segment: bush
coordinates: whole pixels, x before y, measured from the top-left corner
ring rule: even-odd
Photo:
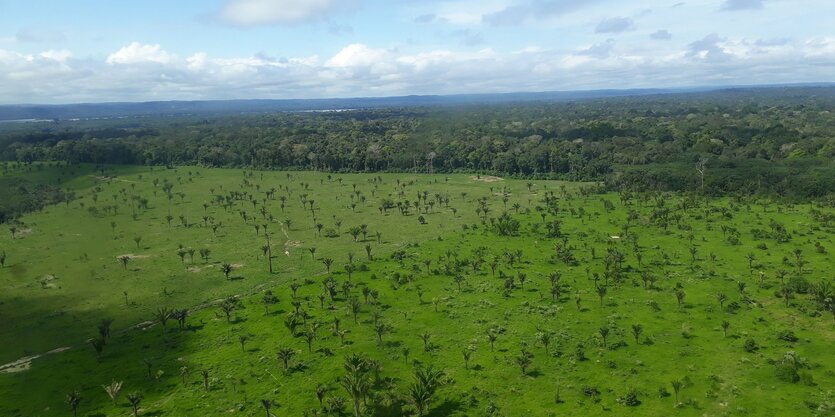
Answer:
[[[743,347],[747,352],[751,353],[756,351],[760,348],[759,347],[755,340],[749,338],[744,342]]]
[[[796,342],[798,339],[792,330],[782,330],[777,333],[777,338],[784,341],[791,342]]]

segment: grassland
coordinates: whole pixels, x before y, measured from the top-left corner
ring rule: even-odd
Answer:
[[[130,415],[126,394],[141,391],[140,416],[265,415],[261,400],[268,400],[274,415],[352,415],[351,400],[339,381],[346,356],[356,352],[375,362],[376,374],[361,407],[361,415],[396,416],[415,412],[407,396],[415,361],[444,370],[445,382],[431,400],[427,415],[679,415],[686,416],[833,415],[835,320],[811,284],[833,283],[832,207],[763,201],[597,193],[594,184],[522,181],[465,175],[331,174],[308,172],[268,172],[180,167],[176,169],[129,167],[105,169],[52,167],[12,169],[4,175],[58,180],[77,198],[23,217],[0,242],[7,259],[0,273],[0,364],[67,346],[72,349],[21,362],[0,372],[0,416],[72,416],[66,394],[77,390],[81,397],[77,412],[84,417]],[[111,333],[99,356],[90,344],[102,319],[113,319]],[[157,320],[161,308],[188,309],[185,325]],[[124,380],[121,397],[112,402],[101,385]],[[231,295],[241,302],[227,318],[218,306]],[[275,355],[284,348],[294,351],[287,370]],[[274,272],[263,249],[266,223]],[[395,203],[422,201],[405,215]],[[271,290],[279,302],[264,306],[264,290]],[[351,229],[366,224],[366,234],[351,235]],[[359,306],[356,321],[349,307],[353,298]],[[323,408],[315,394],[320,383],[323,391]],[[233,267],[228,280],[222,271],[224,263]],[[330,281],[334,292],[320,297]],[[381,211],[384,199],[395,205]],[[287,323],[300,322],[292,333]]]

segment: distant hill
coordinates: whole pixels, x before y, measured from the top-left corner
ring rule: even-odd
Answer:
[[[328,111],[348,109],[374,109],[396,107],[438,106],[455,105],[494,104],[520,102],[557,102],[622,97],[632,97],[664,94],[727,91],[751,93],[756,91],[763,92],[782,89],[803,95],[811,93],[806,88],[812,88],[814,94],[821,87],[829,89],[835,87],[834,83],[812,83],[759,86],[679,88],[659,89],[613,89],[578,91],[525,92],[488,94],[430,95],[415,95],[403,96],[313,99],[249,99],[227,100],[176,101],[90,103],[51,105],[0,105],[0,121],[31,120],[57,120],[149,116],[211,115],[274,112],[313,111]]]
[[[172,101],[93,103],[54,105],[0,105],[0,121],[42,119],[108,118],[130,116],[199,115],[233,113],[251,113],[285,111],[322,111],[347,109],[477,104],[540,101],[562,101],[614,97],[635,96],[681,92],[686,90],[658,89],[631,89],[629,90],[602,90],[567,92],[546,92],[490,94],[434,95],[416,95],[373,98],[289,99],[214,100],[196,101]]]

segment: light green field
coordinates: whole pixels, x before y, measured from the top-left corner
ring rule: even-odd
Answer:
[[[379,373],[361,408],[361,415],[397,416],[415,411],[406,398],[415,360],[443,370],[448,380],[431,399],[428,416],[655,415],[713,416],[834,415],[835,320],[806,285],[833,281],[831,208],[763,202],[585,193],[593,185],[476,178],[466,175],[352,174],[265,172],[197,168],[117,168],[105,177],[84,166],[64,186],[75,188],[79,199],[23,217],[14,237],[8,232],[0,240],[7,257],[0,278],[0,364],[67,346],[72,349],[21,363],[0,373],[0,416],[72,415],[65,396],[75,389],[81,394],[78,416],[130,415],[126,393],[143,393],[139,415],[192,416],[215,415],[266,415],[260,400],[274,401],[271,412],[277,416],[325,415],[315,394],[317,384],[326,384],[325,405],[343,397],[346,404],[330,415],[353,415],[349,395],[339,383],[345,357],[354,352],[379,362]],[[99,359],[87,340],[97,336],[97,322],[113,318],[112,334]],[[165,328],[153,318],[160,307],[190,310],[185,330],[169,319]],[[521,224],[518,236],[500,236],[489,224],[506,211]],[[414,202],[425,191],[428,202],[404,215],[395,207],[383,213],[378,209],[383,199]],[[227,321],[217,302],[237,294],[242,304]],[[254,226],[268,224],[275,273],[268,272],[264,231]],[[100,385],[124,380],[122,394],[114,404]],[[297,308],[306,315],[293,337],[285,322]],[[73,176],[56,167],[33,172],[15,172],[8,175]],[[285,347],[296,351],[286,372],[275,354]],[[336,280],[334,298],[320,299],[327,276]],[[555,258],[555,245],[566,245],[577,263]],[[772,236],[773,225],[784,226],[791,238],[781,244]],[[548,237],[545,222],[560,220],[562,237]],[[280,299],[266,314],[262,298],[267,288]],[[553,299],[549,274],[560,272],[559,298]],[[661,204],[670,210],[666,229],[654,216]],[[523,349],[533,355],[523,374],[518,359]],[[226,208],[213,197],[241,193]],[[352,297],[360,302],[356,324],[348,306]],[[354,240],[349,229],[364,224],[368,232]],[[787,271],[782,281],[793,290],[785,300],[778,270]],[[739,231],[739,244],[730,243],[728,226]],[[178,255],[178,247],[195,249],[194,258]],[[676,404],[671,380],[683,381]],[[619,255],[624,258],[606,274],[606,263]],[[550,213],[543,199],[551,192],[556,201]],[[225,262],[234,266],[228,281],[220,269]],[[333,331],[334,317],[339,319],[344,341]],[[304,332],[316,328],[309,348]],[[749,338],[757,343],[755,351],[743,348]],[[638,405],[624,404],[630,390]],[[380,295],[366,300],[365,286]],[[349,252],[356,270],[348,278]],[[200,259],[199,250],[210,248],[208,260]],[[491,328],[496,339],[492,350],[487,336]],[[645,288],[642,273],[656,280]],[[208,370],[208,391],[199,371]],[[643,328],[636,342],[632,324]],[[472,351],[466,368],[462,351]],[[294,299],[290,283],[300,284]],[[607,287],[602,300],[595,287]],[[605,347],[600,328],[608,328]],[[323,259],[333,259],[329,274]],[[386,329],[379,340],[374,327]],[[172,184],[170,200],[163,184]],[[125,267],[118,256],[130,256]],[[489,206],[486,216],[476,207]],[[675,292],[684,294],[680,307]],[[324,236],[332,228],[338,237]]]

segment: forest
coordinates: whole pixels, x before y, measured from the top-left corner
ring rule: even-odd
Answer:
[[[311,170],[330,172],[400,172],[429,173],[480,172],[517,178],[602,181],[613,189],[650,189],[662,191],[700,191],[709,195],[756,194],[793,198],[824,197],[834,189],[835,123],[830,110],[835,102],[835,87],[775,87],[579,100],[571,102],[525,102],[488,105],[401,107],[344,111],[249,113],[201,117],[183,115],[0,124],[0,159],[25,162],[44,160],[72,163],[222,167]]]

